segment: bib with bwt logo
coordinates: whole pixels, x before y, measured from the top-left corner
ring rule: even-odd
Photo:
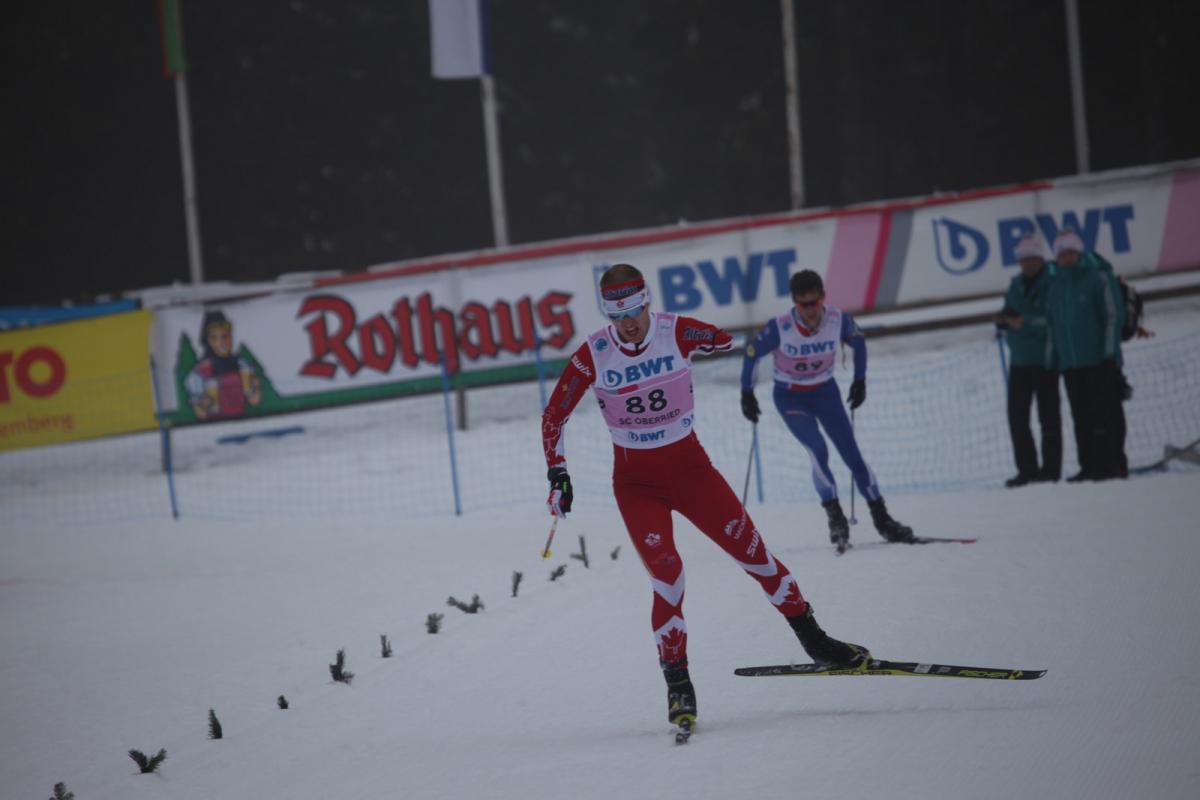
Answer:
[[[611,325],[589,336],[588,343],[597,373],[593,388],[605,420],[615,444],[632,449],[650,449],[677,442],[690,434],[693,422],[694,401],[690,363],[680,350],[676,335],[676,314],[654,312],[647,346],[634,356],[622,351]]]

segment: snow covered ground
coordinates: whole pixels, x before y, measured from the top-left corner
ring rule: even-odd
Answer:
[[[552,559],[539,558],[549,522],[541,505],[544,486],[461,516],[395,513],[430,490],[416,479],[391,481],[398,505],[359,503],[322,515],[306,513],[318,485],[292,488],[295,506],[252,515],[186,514],[178,523],[142,508],[148,484],[161,499],[155,465],[120,471],[134,438],[59,448],[78,469],[40,472],[29,456],[0,455],[6,483],[0,511],[0,798],[43,798],[62,780],[79,798],[578,798],[651,797],[1192,798],[1199,778],[1200,702],[1197,567],[1200,562],[1200,471],[1192,468],[1104,484],[915,490],[888,494],[893,514],[926,535],[978,535],[977,545],[883,546],[864,520],[851,537],[861,545],[841,559],[828,547],[820,506],[773,491],[750,511],[774,554],[792,569],[826,629],[888,658],[1050,670],[1035,682],[866,677],[751,679],[733,676],[735,666],[803,658],[798,643],[752,581],[688,523],[678,520],[677,539],[687,567],[690,658],[700,704],[700,729],[687,747],[674,747],[665,718],[665,692],[649,627],[650,590],[600,476],[583,459],[580,510],[559,525]],[[387,471],[392,443],[350,438],[363,408],[311,416],[307,437],[336,430],[321,442],[354,441],[352,457],[330,451],[326,489]],[[477,407],[476,441],[506,449],[487,464],[523,464],[536,433],[536,411]],[[904,370],[905,359],[926,359],[973,333],[963,328],[873,343],[873,368]],[[49,495],[62,506],[99,485],[108,500],[91,519],[48,525],[31,515],[21,493]],[[736,422],[711,398],[730,391],[724,367],[698,386],[701,441],[717,443]],[[245,486],[271,482],[267,448],[205,454]],[[1200,330],[1196,299],[1152,305],[1160,339],[1187,338]],[[139,776],[127,750],[169,753],[158,774]],[[331,682],[328,667],[341,647],[355,676],[350,686]],[[738,464],[717,462],[739,491],[745,467],[745,427],[740,428]],[[469,616],[445,603],[476,594],[486,608]],[[207,739],[209,708],[222,721],[224,740]],[[437,636],[424,631],[429,613],[446,615]],[[869,460],[880,449],[868,427],[861,432]],[[570,445],[588,448],[586,416]],[[395,655],[381,659],[379,635],[389,636]],[[517,598],[511,597],[513,571],[524,573]],[[575,558],[585,539],[591,568]]]

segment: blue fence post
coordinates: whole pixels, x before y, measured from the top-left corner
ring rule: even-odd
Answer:
[[[1009,374],[1006,361],[1004,342],[1004,335],[1001,329],[997,327],[995,336],[998,349],[1001,368],[1004,381],[1007,393],[1009,381]]]
[[[453,493],[456,516],[461,516],[461,504],[456,461],[456,455],[454,437],[454,425],[452,417],[450,398],[450,383],[448,369],[444,353],[442,354],[440,360],[445,419],[449,450]]]
[[[764,501],[764,497],[763,480],[758,435],[757,434],[758,426],[753,424],[753,447],[755,467],[757,496],[760,506]]]
[[[178,506],[173,474],[173,463],[169,431],[162,408],[158,386],[156,363],[152,355],[150,361],[150,369],[155,410],[155,415],[159,425],[163,465],[167,478],[172,517],[177,520],[179,516]]]
[[[535,333],[536,340],[535,355],[535,366],[538,384],[540,403],[540,409],[544,410],[548,402],[545,383],[546,371],[541,351],[543,343],[539,333]]]

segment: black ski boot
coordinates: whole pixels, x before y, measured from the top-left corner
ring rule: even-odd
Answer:
[[[694,689],[690,679],[686,662],[676,662],[662,665],[668,691],[668,718],[670,723],[686,730],[695,725],[697,714],[697,704]]]
[[[861,645],[843,642],[828,636],[818,624],[813,616],[811,602],[802,615],[787,617],[789,623],[809,657],[818,665],[847,669],[865,669],[871,658],[869,651]]]
[[[830,540],[834,545],[843,546],[849,539],[849,525],[837,497],[827,502],[821,503],[828,516],[829,534]]]
[[[873,522],[878,532],[886,541],[896,543],[911,543],[914,539],[913,531],[910,527],[897,522],[888,512],[884,501],[882,497],[868,503]]]

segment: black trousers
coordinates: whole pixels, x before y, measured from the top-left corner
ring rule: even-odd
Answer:
[[[1037,366],[1014,366],[1010,369],[1007,402],[1008,420],[1018,475],[1029,479],[1038,478],[1057,480],[1061,476],[1062,446],[1060,399],[1058,386],[1059,372]],[[1030,426],[1031,404],[1035,397],[1041,433],[1041,445],[1042,463],[1039,469],[1038,456]]]
[[[1124,447],[1125,421],[1121,401],[1120,375],[1113,361],[1096,365],[1066,370],[1062,372],[1073,419],[1079,464],[1085,477],[1093,479],[1105,479],[1125,474]]]

